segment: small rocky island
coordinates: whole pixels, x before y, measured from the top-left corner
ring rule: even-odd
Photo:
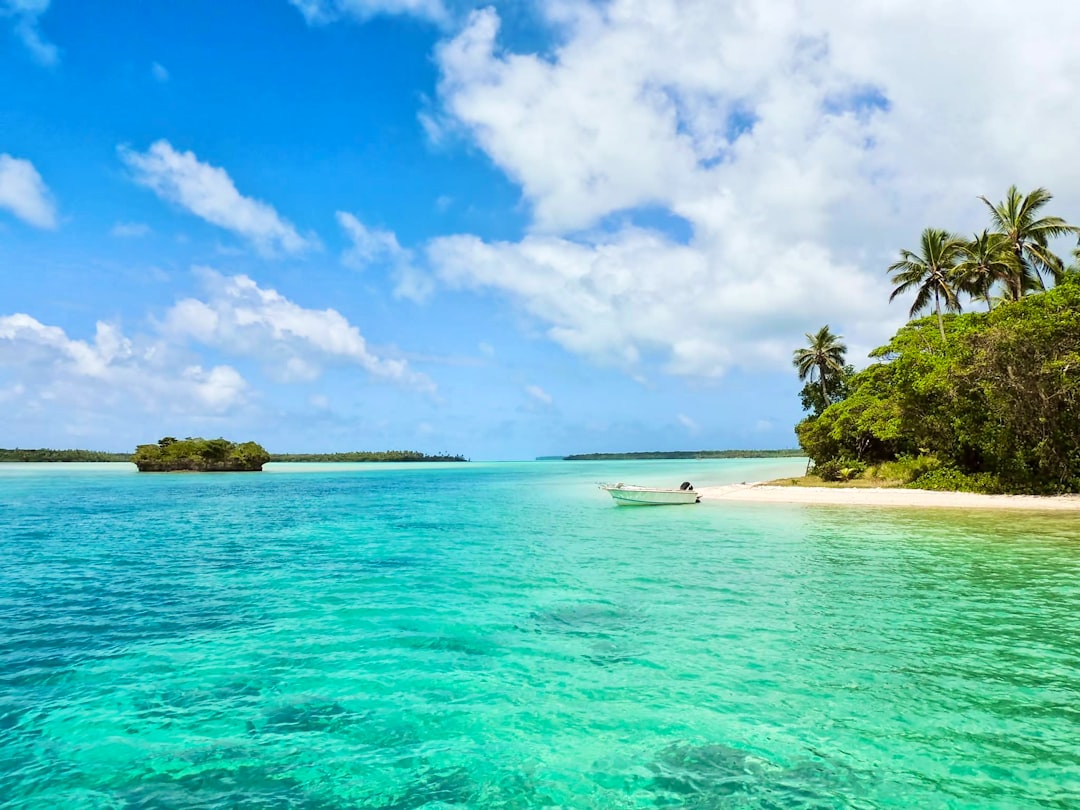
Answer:
[[[156,444],[139,445],[131,460],[141,472],[162,472],[185,471],[212,472],[238,472],[261,471],[264,464],[270,460],[270,455],[262,446],[254,442],[235,443],[221,438],[214,439],[188,438],[181,440],[166,436]]]

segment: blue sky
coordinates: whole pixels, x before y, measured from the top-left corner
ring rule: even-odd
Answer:
[[[1080,114],[1071,86],[1077,65],[1066,35],[1047,32],[1018,54],[1026,70],[1006,70],[984,55],[975,30],[970,48],[952,43],[950,10],[924,31],[920,1],[853,15],[832,0],[810,13],[785,0],[769,0],[749,14],[737,4],[685,0],[515,3],[488,7],[426,0],[311,0],[167,4],[0,0],[0,409],[0,446],[75,446],[120,450],[165,434],[250,437],[277,451],[412,448],[495,460],[594,451],[792,446],[799,409],[789,355],[807,332],[827,322],[847,337],[855,362],[902,322],[904,307],[888,307],[883,267],[928,224],[981,228],[977,194],[998,195],[1010,183],[1050,186],[1067,218],[1080,198],[1070,139],[1054,134],[1034,140],[1022,121],[1038,115],[1073,133]],[[983,41],[1008,34],[1008,5],[991,3],[980,11]],[[1026,74],[1020,118],[1001,120],[994,95],[1007,89]],[[926,55],[916,68],[903,55],[914,42]]]

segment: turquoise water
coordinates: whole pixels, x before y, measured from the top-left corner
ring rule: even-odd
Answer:
[[[1076,518],[723,503],[652,509],[619,508],[590,484],[598,480],[703,485],[796,474],[800,461],[271,466],[261,475],[138,475],[125,465],[0,465],[0,806],[15,808],[577,808],[1076,807],[1080,801],[1080,550]]]

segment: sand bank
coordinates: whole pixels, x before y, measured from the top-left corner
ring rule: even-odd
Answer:
[[[824,505],[961,508],[966,509],[1011,509],[1043,511],[1080,511],[1080,496],[1043,497],[1015,495],[990,495],[905,489],[781,487],[756,484],[739,484],[726,486],[698,487],[703,504],[727,501]]]

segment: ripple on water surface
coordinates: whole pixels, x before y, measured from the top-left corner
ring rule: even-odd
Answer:
[[[10,807],[164,808],[681,807],[1069,807],[1080,801],[1080,644],[1073,629],[1080,607],[1080,550],[1072,518],[1057,516],[974,514],[727,504],[659,510],[618,509],[588,485],[595,479],[686,478],[679,465],[599,468],[569,464],[278,470],[262,476],[140,476],[71,468],[60,473],[1,471],[0,490],[0,794]],[[710,483],[753,479],[753,463],[694,462],[692,479]]]

